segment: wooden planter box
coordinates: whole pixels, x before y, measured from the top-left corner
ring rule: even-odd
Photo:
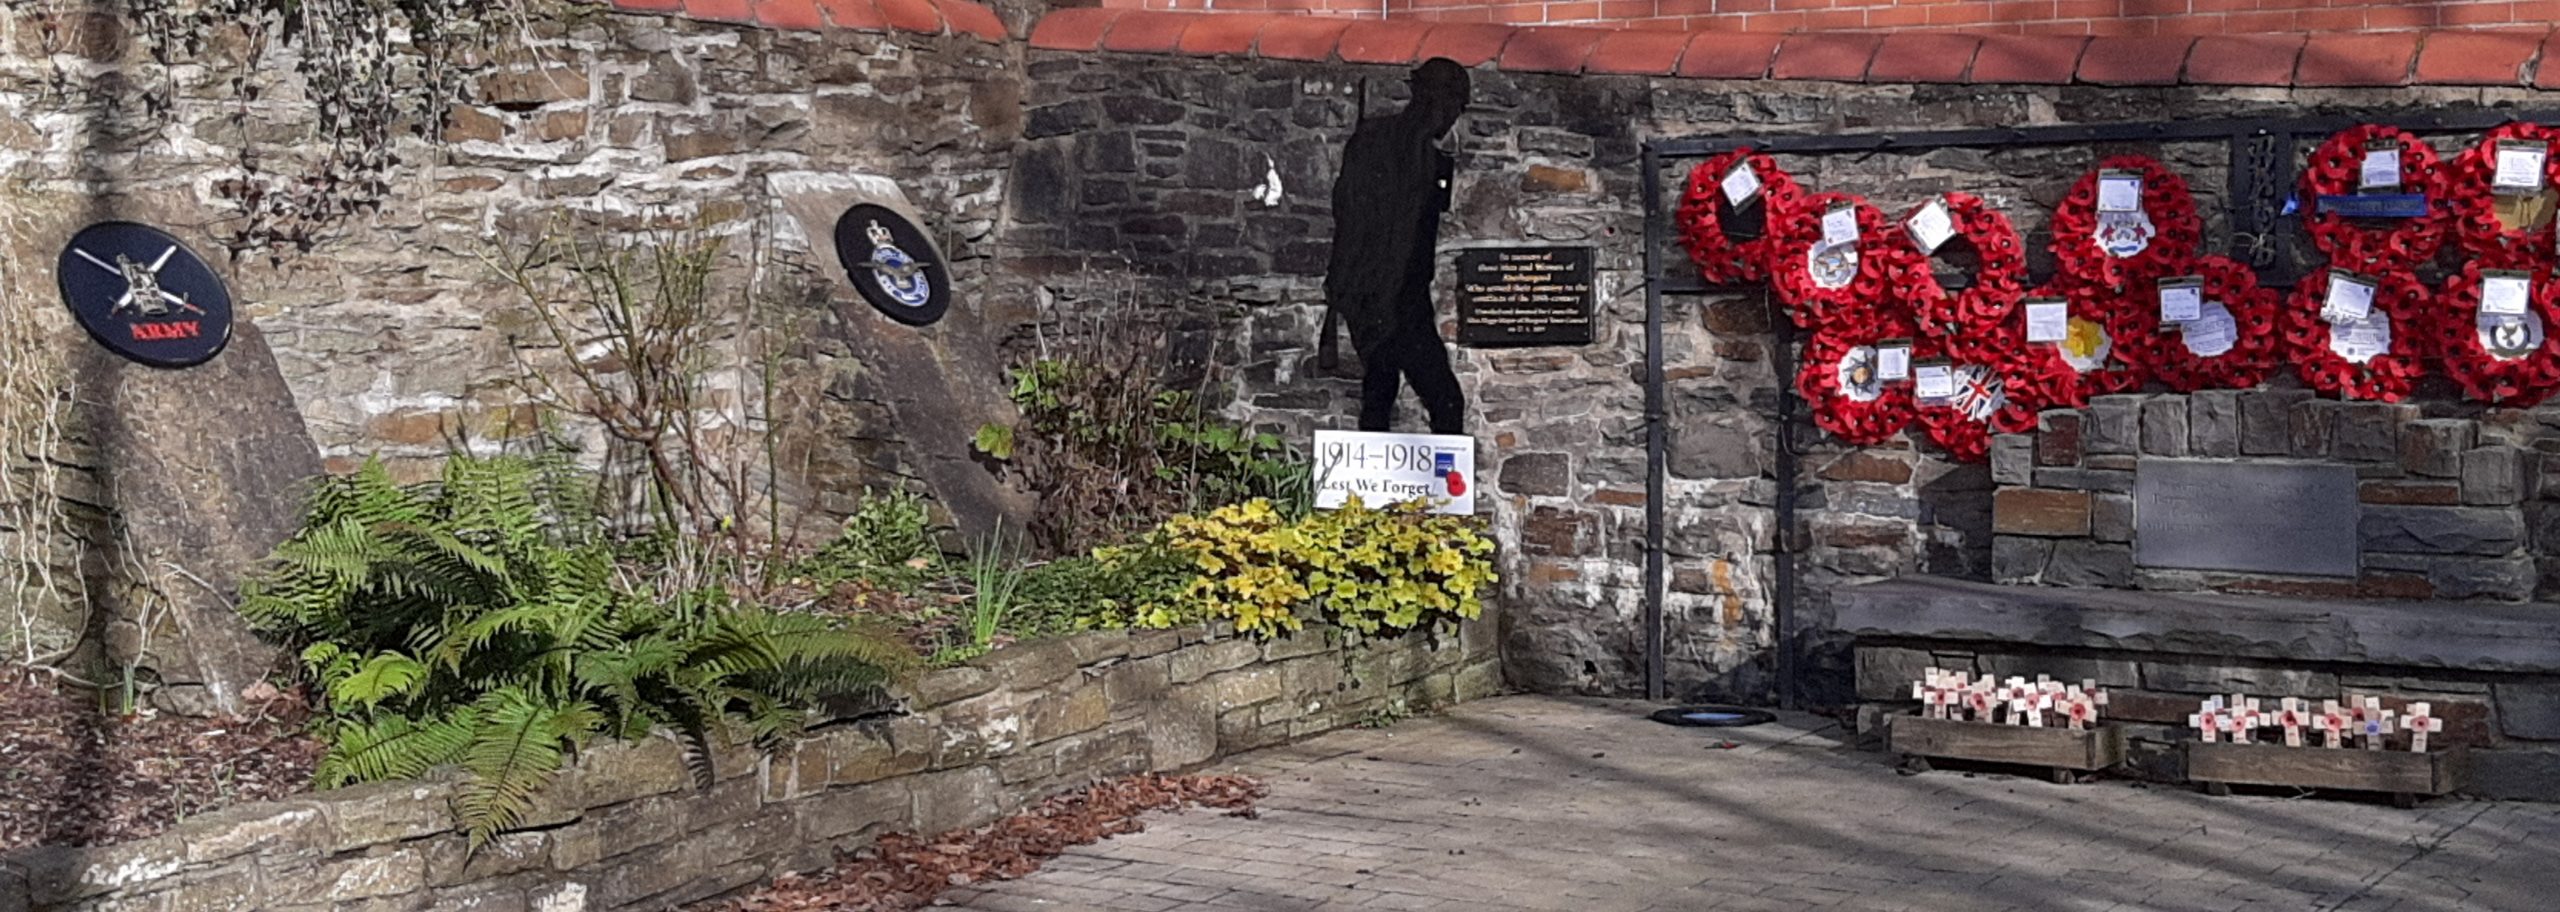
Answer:
[[[1936,719],[1921,716],[1905,715],[1890,717],[1888,737],[1891,750],[1907,757],[1953,759],[2048,767],[2057,783],[2070,781],[2071,773],[2107,769],[2124,761],[2126,744],[2122,729],[2105,723],[2093,729],[2045,728]]]
[[[2193,741],[2187,743],[2187,778],[2203,784],[2208,792],[2225,795],[2232,784],[2300,787],[2390,793],[2401,807],[2414,806],[2416,797],[2446,794],[2461,788],[2467,757],[2464,747],[2455,746],[2422,754],[2407,751],[2314,747],[2296,748],[2264,743],[2241,744]]]

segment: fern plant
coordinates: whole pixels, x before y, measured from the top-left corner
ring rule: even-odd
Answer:
[[[475,844],[517,823],[570,754],[599,737],[633,740],[665,727],[688,739],[698,764],[707,764],[711,731],[731,722],[767,742],[798,730],[805,708],[826,697],[869,693],[914,659],[895,639],[829,619],[744,605],[720,588],[662,592],[617,563],[612,544],[581,492],[586,478],[556,458],[456,456],[437,481],[401,487],[375,462],[316,491],[306,528],[276,549],[273,567],[245,590],[241,611],[266,632],[300,649],[301,662],[326,698],[320,731],[332,746],[316,772],[321,786],[414,777],[450,763],[471,774],[457,805]]]

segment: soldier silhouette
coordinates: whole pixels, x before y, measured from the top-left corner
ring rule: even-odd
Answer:
[[[1346,322],[1363,370],[1359,427],[1365,431],[1389,431],[1400,386],[1409,382],[1423,406],[1434,434],[1463,434],[1465,401],[1440,334],[1432,291],[1441,214],[1449,207],[1455,157],[1439,146],[1468,104],[1470,85],[1465,68],[1446,58],[1432,58],[1411,72],[1411,102],[1400,112],[1360,121],[1347,143],[1331,197],[1336,228],[1324,287],[1328,309],[1319,347],[1319,365],[1329,368],[1335,363],[1335,322]]]

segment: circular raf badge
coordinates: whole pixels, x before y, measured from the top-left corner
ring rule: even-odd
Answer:
[[[133,222],[113,221],[96,223],[75,234],[56,264],[58,283],[67,304],[83,328],[102,346],[130,360],[155,367],[182,368],[204,363],[219,354],[231,337],[232,301],[222,280],[203,259],[166,231]]]
[[[850,207],[835,226],[835,246],[841,262],[860,295],[876,309],[893,320],[921,327],[940,321],[949,307],[949,276],[933,243],[913,221],[895,210],[867,202]]]

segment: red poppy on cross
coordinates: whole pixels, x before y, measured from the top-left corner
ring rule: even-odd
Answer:
[[[2440,718],[2432,717],[2430,704],[2426,702],[2414,702],[2409,704],[2403,726],[2411,734],[2411,751],[2421,753],[2426,752],[2429,733],[2443,731],[2444,721]]]
[[[2323,701],[2321,713],[2317,720],[2326,737],[2325,745],[2330,748],[2340,748],[2344,746],[2344,741],[2352,720],[2335,700]]]

